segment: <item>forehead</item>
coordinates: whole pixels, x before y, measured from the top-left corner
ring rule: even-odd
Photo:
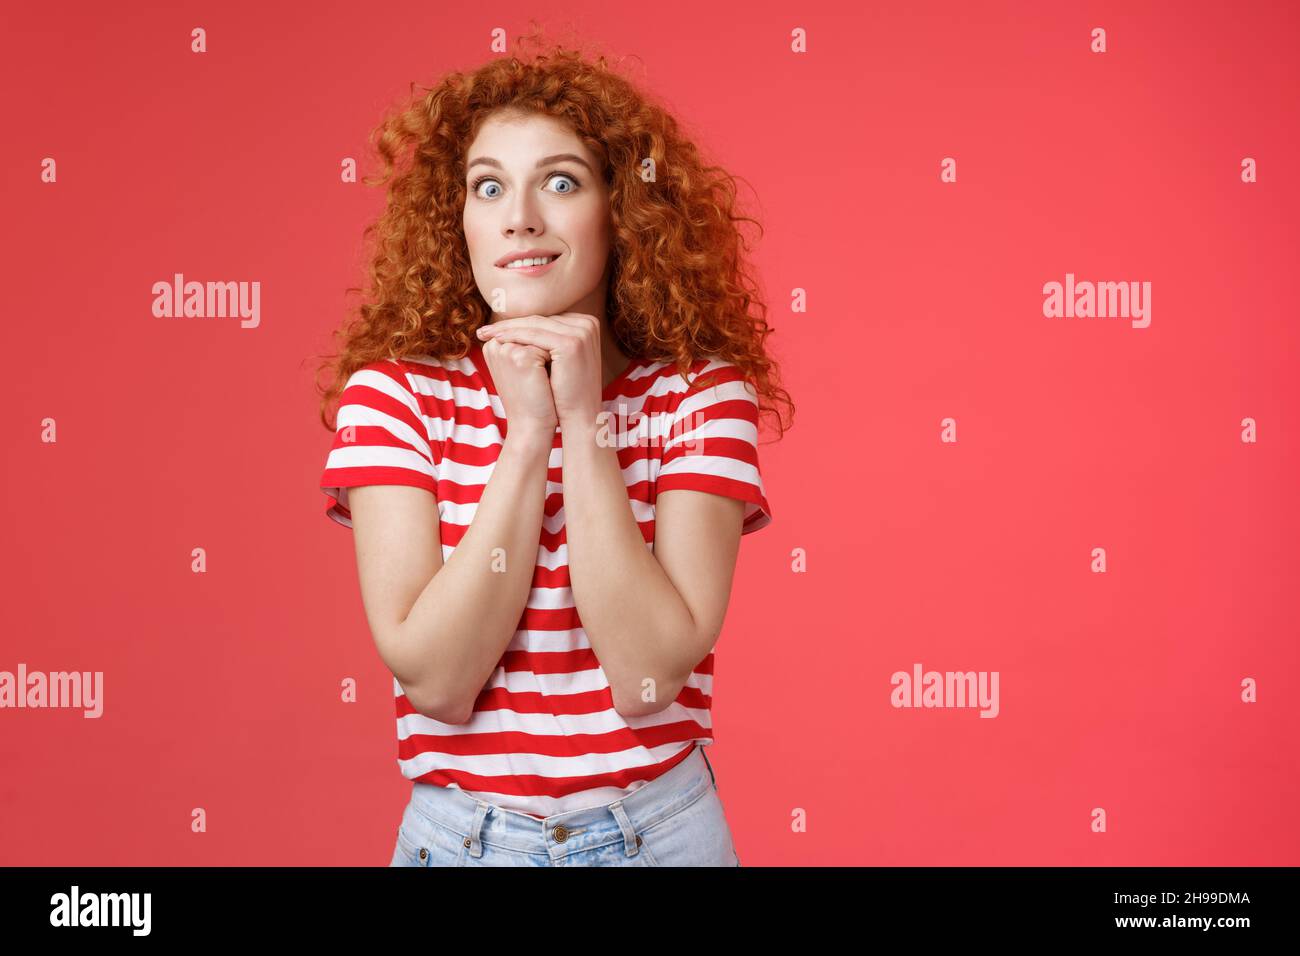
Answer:
[[[529,163],[537,157],[568,151],[580,155],[598,169],[598,160],[571,129],[561,121],[549,116],[530,114],[525,116],[498,114],[486,119],[467,150],[467,160],[487,155],[504,163]]]

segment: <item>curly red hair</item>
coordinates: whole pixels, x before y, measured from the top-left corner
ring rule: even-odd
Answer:
[[[793,416],[794,405],[778,381],[778,365],[766,354],[766,308],[743,253],[749,249],[736,224],[756,219],[736,214],[736,180],[721,168],[704,164],[695,146],[679,132],[675,118],[613,71],[603,55],[588,63],[578,51],[559,45],[531,56],[496,59],[469,73],[452,72],[419,95],[413,82],[410,101],[384,119],[370,136],[384,168],[381,177],[363,180],[368,186],[388,184],[387,209],[364,233],[378,237],[369,268],[370,288],[357,316],[334,335],[344,339],[341,350],[317,368],[322,423],[332,431],[342,389],[351,373],[375,360],[425,354],[440,358],[463,357],[492,312],[476,286],[463,229],[466,151],[486,118],[498,113],[539,113],[564,121],[603,163],[613,222],[611,254],[614,263],[606,305],[607,324],[625,355],[673,363],[685,378],[694,362],[706,357],[734,363],[756,391],[761,412],[776,412],[778,402]],[[655,181],[642,179],[643,159],[654,160]],[[335,372],[329,385],[320,389],[319,374],[327,368]],[[778,438],[788,426],[777,414]]]

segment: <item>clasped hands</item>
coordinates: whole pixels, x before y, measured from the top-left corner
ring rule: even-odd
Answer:
[[[569,424],[594,425],[602,409],[602,375],[601,322],[593,316],[572,311],[551,316],[536,315],[500,320],[479,328],[476,333],[480,342],[506,342],[534,347],[546,354],[549,364],[549,380],[558,424],[563,428]]]

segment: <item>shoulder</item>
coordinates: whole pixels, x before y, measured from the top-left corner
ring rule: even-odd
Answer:
[[[739,368],[732,362],[706,357],[695,358],[687,367],[684,374],[680,371],[676,362],[671,360],[637,359],[639,367],[631,377],[652,386],[651,391],[664,396],[688,396],[716,386],[743,381],[743,376]]]
[[[382,376],[394,380],[401,380],[405,378],[406,371],[403,361],[389,358],[372,361],[359,367],[351,373],[347,381],[347,386],[371,384]]]
[[[390,359],[370,361],[350,373],[342,389],[340,400],[341,405],[374,405],[385,396],[405,401],[411,390],[404,368],[398,361]]]
[[[673,369],[674,390],[677,394],[676,407],[680,410],[696,410],[715,405],[736,402],[757,407],[758,401],[757,392],[751,383],[747,381],[741,369],[730,361],[706,357],[701,357],[691,364],[687,381]]]
[[[355,385],[383,388],[388,391],[387,382],[412,395],[430,394],[430,383],[449,382],[461,368],[461,363],[454,359],[441,359],[426,355],[416,355],[397,358],[388,358],[376,360],[360,367],[349,376],[345,390]]]

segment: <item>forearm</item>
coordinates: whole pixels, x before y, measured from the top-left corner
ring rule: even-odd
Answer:
[[[553,435],[521,427],[509,430],[470,524],[454,551],[426,586],[399,628],[399,644],[406,650],[420,698],[448,714],[468,712],[517,630],[532,586],[545,499],[546,476]]]
[[[695,626],[690,610],[647,545],[632,511],[615,448],[597,446],[595,426],[583,427],[564,422],[562,431],[566,530],[571,585],[580,618],[594,652],[607,675],[618,712],[631,715],[657,712],[672,703],[696,662],[682,659],[683,635],[694,634]],[[642,701],[643,681],[648,678],[654,681],[654,702]]]

